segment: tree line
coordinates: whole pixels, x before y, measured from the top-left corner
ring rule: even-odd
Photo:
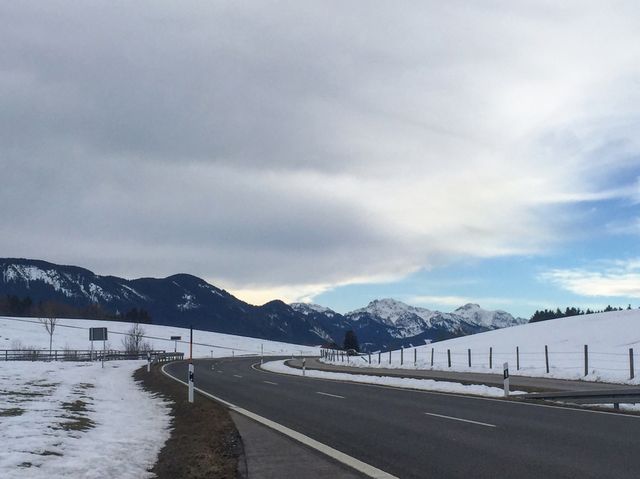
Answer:
[[[624,309],[631,310],[632,308],[630,304],[625,308],[608,306],[602,310],[592,310],[588,308],[584,311],[578,307],[566,307],[563,311],[559,308],[553,309],[536,310],[528,322],[530,323],[566,317],[615,311],[623,311]]]
[[[88,319],[123,321],[148,324],[152,323],[152,318],[146,310],[134,307],[123,313],[110,311],[106,309],[98,303],[93,303],[84,307],[78,307],[63,303],[49,300],[35,302],[28,296],[21,298],[15,295],[0,296],[0,315],[6,316],[23,317],[48,317]]]

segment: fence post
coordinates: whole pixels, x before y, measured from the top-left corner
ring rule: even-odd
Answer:
[[[546,372],[548,375],[549,371],[549,364],[548,351],[548,347],[549,346],[545,345],[545,356]]]
[[[629,351],[630,372],[630,379],[634,379],[634,357],[633,348],[630,348]]]
[[[448,367],[451,368],[451,356],[450,349],[447,349],[448,363]]]
[[[414,349],[414,367],[417,363],[417,349]]]
[[[371,364],[371,353],[368,353],[368,363]]]
[[[468,352],[468,367],[471,368],[471,350],[469,347]]]
[[[588,374],[588,345],[584,345],[584,375],[587,376]]]
[[[401,347],[401,365],[403,365],[403,355],[404,349],[405,348]]]
[[[378,356],[378,363],[380,366],[381,362],[381,351],[379,351]]]
[[[491,370],[492,368],[492,347],[490,347],[489,352],[489,366]]]
[[[392,356],[392,352],[390,349],[389,354],[389,364],[391,364]]]
[[[520,368],[519,350],[519,347],[516,347],[516,362],[517,370],[521,369]]]
[[[434,348],[432,348],[431,351],[431,368],[433,368],[434,364]]]

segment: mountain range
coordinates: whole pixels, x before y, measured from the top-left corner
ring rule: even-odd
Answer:
[[[96,305],[116,316],[133,308],[143,309],[149,313],[154,324],[193,327],[197,329],[305,344],[341,343],[347,330],[354,330],[363,350],[375,350],[420,344],[524,323],[525,319],[515,318],[505,311],[488,311],[475,304],[466,304],[452,312],[446,313],[408,305],[393,299],[374,300],[365,307],[345,314],[341,314],[323,306],[304,303],[286,304],[278,299],[259,306],[249,304],[195,276],[184,274],[177,274],[162,279],[144,278],[129,280],[113,276],[101,276],[81,267],[59,265],[39,260],[6,258],[0,260],[0,296],[11,295],[20,298],[30,297],[34,303],[50,301],[79,308]]]

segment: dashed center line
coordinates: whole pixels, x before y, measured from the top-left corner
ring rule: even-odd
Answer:
[[[465,419],[438,414],[425,412],[426,415],[428,415],[447,419],[459,421],[478,425],[489,427],[498,427],[495,425],[481,422]]]
[[[220,370],[216,371],[219,373],[223,373],[224,372]]]
[[[263,382],[269,384],[273,385],[277,385],[279,384],[274,382],[263,380]]]
[[[318,394],[331,397],[344,399],[346,397],[342,396],[328,393],[320,392],[316,392],[316,394]]]
[[[235,374],[233,376],[238,378],[242,378],[243,376]]]

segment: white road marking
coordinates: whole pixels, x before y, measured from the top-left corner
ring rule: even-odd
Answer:
[[[478,425],[489,427],[498,427],[495,425],[481,422],[465,419],[438,414],[425,412],[426,415],[428,415],[447,419],[459,421]]]
[[[331,397],[344,399],[345,398],[344,396],[336,395],[328,393],[320,392],[315,392],[318,394],[326,396],[330,396]]]
[[[263,382],[269,384],[274,385],[278,385],[278,383],[273,382],[264,380]]]
[[[235,374],[233,376],[238,378],[242,378],[243,376]]]
[[[200,393],[225,405],[236,412],[252,419],[283,434],[344,464],[364,474],[365,476],[376,479],[399,479],[399,478],[337,450],[287,427],[242,408],[235,405],[198,388],[193,388]],[[164,374],[182,384],[188,387],[187,383],[170,375],[165,371],[165,367],[172,363],[169,363],[162,366],[161,370]]]
[[[216,371],[219,373],[223,373],[224,372],[220,370]]]

